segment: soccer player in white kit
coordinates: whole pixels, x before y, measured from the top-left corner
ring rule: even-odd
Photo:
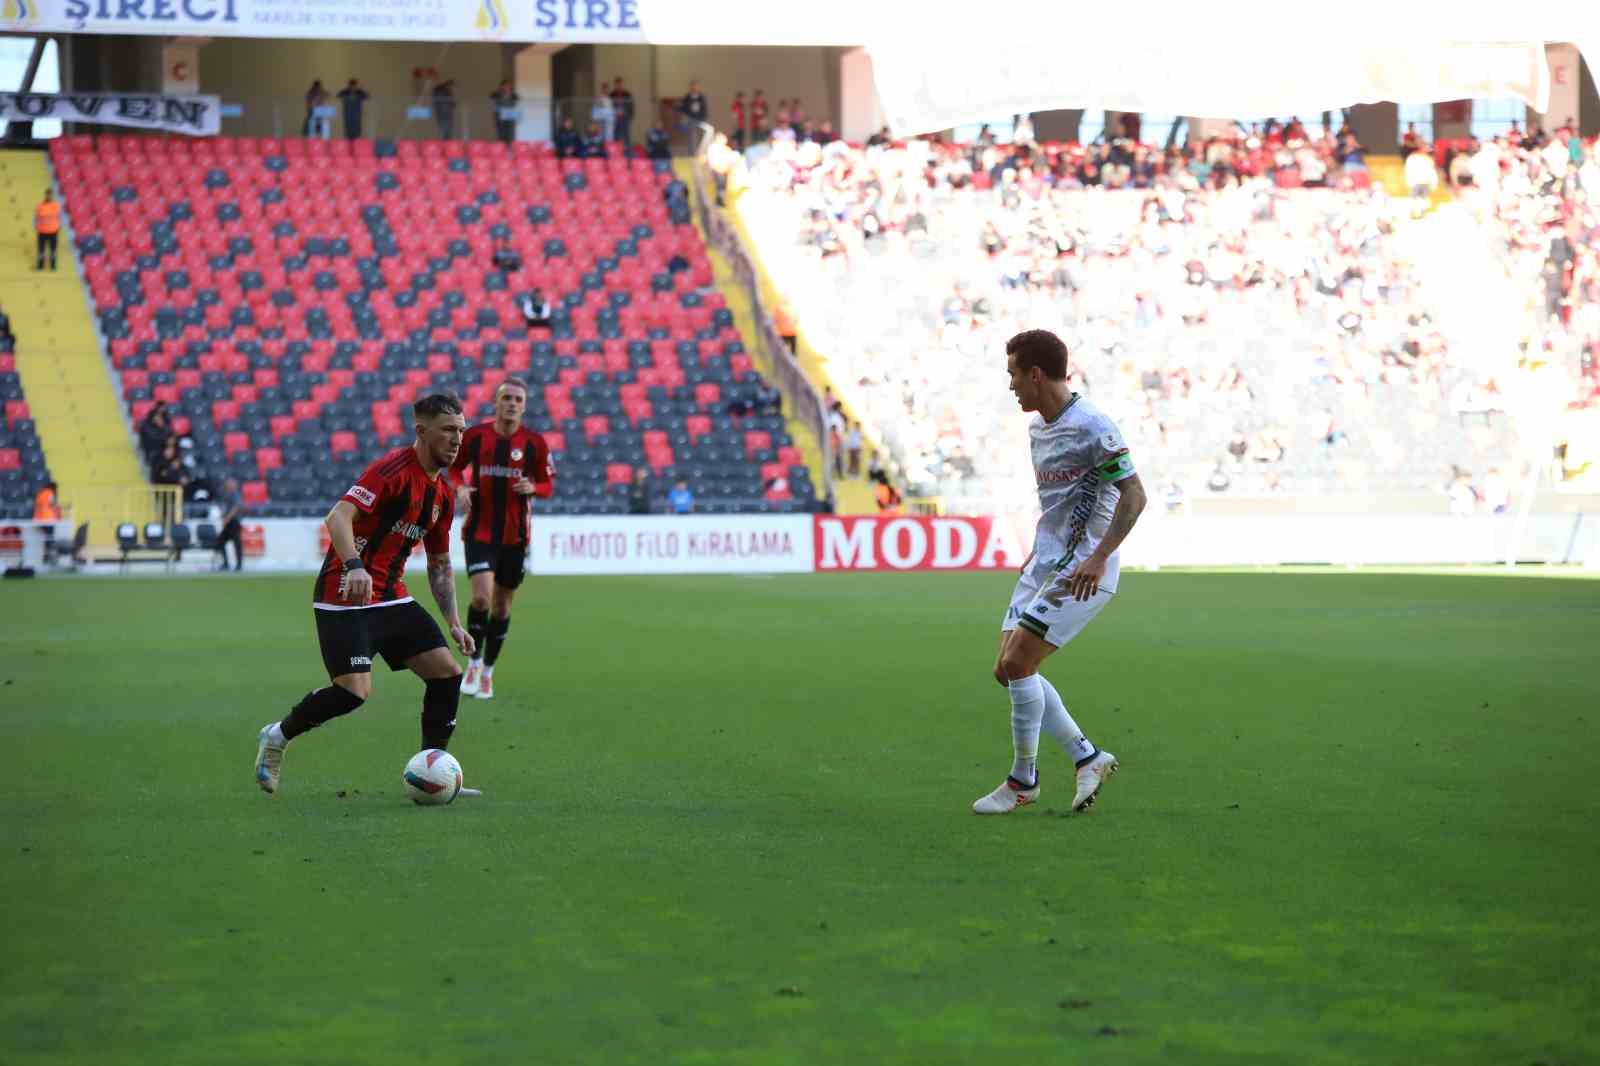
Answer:
[[[1109,603],[1117,588],[1119,569],[1118,549],[1146,504],[1146,495],[1119,430],[1108,417],[1067,387],[1067,347],[1049,331],[1033,330],[1014,335],[1005,345],[1010,387],[1023,411],[1037,412],[1029,427],[1032,459],[1041,510],[1032,553],[1025,562],[1004,621],[994,677],[1009,690],[1015,760],[1006,781],[972,805],[978,814],[1007,814],[1038,799],[1037,749],[1041,730],[1056,738],[1076,764],[1076,790],[1071,810],[1086,811],[1118,767],[1116,756],[1097,748],[1084,735],[1052,685],[1038,671],[1045,659],[1074,638]]]

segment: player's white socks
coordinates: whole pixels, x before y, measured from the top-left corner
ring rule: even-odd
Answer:
[[[1011,778],[1030,786],[1037,781],[1036,769],[1037,749],[1045,703],[1040,676],[1036,674],[1009,682],[1008,689],[1012,705],[1012,725],[1014,745],[1014,759]]]
[[[281,722],[274,722],[268,730],[268,739],[271,744],[276,747],[282,747],[287,745],[288,741],[282,731]]]
[[[1042,720],[1042,729],[1057,740],[1076,765],[1094,756],[1098,749],[1090,743],[1065,706],[1061,698],[1050,682],[1041,675],[1037,675],[1042,691],[1044,706]]]
[[[492,677],[494,667],[487,665],[482,665],[481,676],[482,681],[489,681]]]

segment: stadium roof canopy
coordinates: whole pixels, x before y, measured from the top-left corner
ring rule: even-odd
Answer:
[[[1600,70],[1600,3],[1559,0],[1472,10],[1383,0],[1347,0],[1319,9],[1266,0],[1234,0],[1218,5],[1145,1],[1139,5],[995,4],[978,24],[945,27],[932,23],[916,34],[880,32],[868,42],[881,103],[895,133],[908,135],[1009,114],[1064,108],[1098,108],[1222,118],[1305,115],[1381,100],[1408,103],[1519,97],[1540,113],[1547,111],[1551,89],[1545,42],[1572,42]]]

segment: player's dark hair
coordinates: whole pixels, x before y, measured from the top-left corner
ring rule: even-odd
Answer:
[[[514,376],[509,376],[504,379],[496,386],[495,392],[496,396],[502,388],[512,387],[522,390],[526,396],[528,392],[528,386],[521,378]]]
[[[413,415],[418,418],[429,418],[444,414],[452,414],[459,415],[463,413],[462,403],[451,394],[437,393],[423,397],[413,404]]]
[[[1019,369],[1039,368],[1049,379],[1064,380],[1067,376],[1068,350],[1064,342],[1050,331],[1038,329],[1021,332],[1013,337],[1006,343],[1007,356],[1014,356]]]

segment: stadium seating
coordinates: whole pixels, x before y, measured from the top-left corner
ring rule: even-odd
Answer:
[[[27,519],[32,517],[34,497],[50,478],[36,428],[16,370],[14,355],[8,351],[0,352],[0,402],[3,406],[0,416],[0,518]],[[26,343],[26,338],[18,338],[18,343]]]
[[[93,301],[130,414],[136,423],[157,399],[174,407],[176,429],[192,437],[200,478],[236,477],[252,514],[267,516],[319,515],[373,456],[411,440],[408,406],[420,393],[449,390],[465,399],[470,421],[491,416],[493,388],[507,374],[529,380],[528,425],[548,434],[559,468],[557,497],[537,506],[550,513],[623,512],[635,468],[649,466],[659,493],[680,477],[695,491],[698,509],[712,512],[808,510],[817,502],[809,472],[789,451],[788,497],[771,500],[761,472],[791,445],[781,416],[730,413],[762,387],[711,279],[709,260],[670,165],[639,158],[557,160],[549,144],[159,138],[67,136],[54,141],[52,154]],[[529,331],[519,310],[522,299],[537,288],[553,305],[551,329]],[[505,248],[521,256],[521,270],[501,271],[492,258]]]

